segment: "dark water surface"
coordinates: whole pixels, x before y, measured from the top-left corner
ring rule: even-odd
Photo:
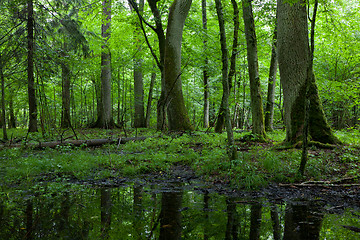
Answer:
[[[8,188],[2,187],[0,202],[0,239],[155,239],[284,239],[289,240],[306,239],[310,240],[323,239],[334,239],[359,240],[360,216],[360,208],[339,204],[333,205],[321,199],[313,199],[309,201],[302,199],[272,199],[260,198],[252,199],[221,194],[204,186],[194,184],[177,182],[155,183],[135,182],[122,184],[116,187],[103,187],[86,184],[80,184],[57,182],[44,182],[19,189],[18,187]]]

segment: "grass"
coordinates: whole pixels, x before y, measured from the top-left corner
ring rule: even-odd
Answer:
[[[162,172],[167,172],[175,165],[186,165],[191,167],[195,172],[209,182],[221,182],[226,183],[235,188],[256,188],[264,186],[272,182],[291,183],[299,180],[297,172],[301,155],[300,150],[294,149],[280,151],[272,148],[286,137],[284,131],[276,131],[268,134],[270,141],[266,143],[244,142],[239,140],[247,133],[235,133],[236,144],[240,150],[238,158],[232,161],[228,160],[226,150],[226,134],[221,134],[198,132],[166,135],[157,133],[152,130],[141,129],[137,131],[138,136],[143,135],[154,136],[143,141],[130,142],[123,145],[110,145],[94,148],[63,146],[54,149],[34,150],[23,148],[4,149],[0,151],[0,176],[4,183],[18,183],[36,181],[43,179],[91,179],[95,180],[113,177],[133,177],[142,174],[156,174]],[[350,132],[336,132],[337,136],[348,145],[332,150],[324,150],[313,148],[309,150],[309,161],[306,167],[306,176],[303,180],[333,180],[345,177],[355,177],[360,175],[359,142],[359,132],[354,131]],[[120,137],[124,134],[119,130],[82,129],[80,135],[89,138]],[[27,141],[44,141],[43,135],[37,133],[28,136]],[[12,130],[8,133],[21,139],[24,130]],[[64,137],[71,137],[72,132],[64,133]],[[136,136],[135,132],[128,131],[129,136]]]

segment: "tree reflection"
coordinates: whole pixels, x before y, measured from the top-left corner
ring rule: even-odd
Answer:
[[[161,205],[160,222],[160,234],[159,239],[162,240],[170,240],[168,239],[175,240],[181,238],[181,211],[180,211],[182,204],[183,190],[175,190],[174,190],[162,193]]]
[[[318,240],[321,228],[324,213],[322,213],[323,208],[322,204],[314,202],[295,202],[287,205],[285,216],[284,240]]]
[[[252,240],[259,240],[260,238],[260,231],[262,212],[262,206],[260,203],[256,203],[251,206],[251,210],[250,227],[250,232],[249,239]]]
[[[109,238],[109,232],[111,224],[111,208],[112,204],[111,197],[111,189],[107,189],[103,188],[100,190],[101,194],[101,237],[102,239],[106,239]]]

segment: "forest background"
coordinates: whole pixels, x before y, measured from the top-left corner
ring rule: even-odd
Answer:
[[[120,1],[29,1],[20,0],[16,1],[2,1],[0,6],[3,13],[1,17],[0,67],[2,96],[2,113],[3,139],[8,140],[6,129],[13,128],[27,129],[29,133],[40,131],[43,139],[54,139],[61,135],[59,129],[96,127],[107,128],[119,127],[123,129],[131,127],[177,130],[207,129],[219,121],[219,109],[222,104],[224,81],[224,42],[229,48],[230,72],[228,108],[231,126],[237,130],[254,130],[253,124],[256,119],[252,113],[251,87],[248,60],[248,48],[244,9],[248,9],[247,1],[243,1],[236,12],[236,2],[230,1],[215,2],[197,1],[190,3],[188,16],[183,16],[184,31],[180,40],[181,57],[170,59],[181,59],[181,65],[177,62],[165,63],[161,45],[161,36],[169,33],[171,1],[126,2]],[[360,33],[358,28],[360,20],[358,1],[320,1],[317,9],[313,68],[324,112],[331,128],[358,131],[359,115],[359,43]],[[276,3],[271,1],[251,1],[251,14],[256,32],[259,86],[267,132],[284,128],[285,119],[283,90],[279,81],[272,77],[270,71],[276,21]],[[167,86],[165,80],[166,64],[180,71]],[[181,91],[184,99],[169,101],[169,93]],[[307,9],[310,21],[315,8],[312,1]],[[185,108],[180,110],[170,105],[182,101]],[[274,91],[273,100],[266,97],[272,86]],[[220,22],[219,8],[223,15],[224,23],[222,31]],[[268,112],[273,112],[273,120],[266,120]],[[167,114],[169,123],[158,120]],[[219,32],[223,32],[226,38],[219,39]],[[274,105],[273,110],[266,108],[270,102]],[[173,2],[175,13],[178,0]],[[174,116],[168,110],[175,109]],[[187,122],[180,126],[175,122]],[[174,41],[180,39],[175,34]],[[222,132],[223,126],[216,130]],[[176,115],[184,110],[184,114]]]

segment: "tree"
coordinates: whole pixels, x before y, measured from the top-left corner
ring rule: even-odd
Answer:
[[[203,122],[204,128],[208,128],[209,126],[209,89],[209,84],[208,80],[209,78],[208,69],[207,71],[209,61],[207,56],[205,56],[204,62],[203,73],[204,94],[204,99],[203,118]],[[205,55],[206,55],[207,49],[207,21],[206,0],[201,0],[202,6],[202,22],[204,34],[204,38],[203,42],[204,46],[204,51]]]
[[[137,50],[136,56],[134,58],[134,112],[135,110],[134,117],[134,127],[137,128],[141,128],[146,127],[146,124],[144,112],[144,94],[143,81],[142,64],[141,53],[142,49],[141,44],[139,41],[140,31],[139,23],[138,22],[134,35],[134,39]],[[144,0],[140,0],[138,9],[141,14],[143,12],[144,4]],[[138,20],[141,21],[141,19]]]
[[[238,6],[236,0],[232,0],[231,2],[233,7],[234,16],[233,21],[234,19],[233,40],[232,53],[230,59],[230,67],[228,75],[228,79],[229,93],[230,95],[230,90],[232,86],[232,79],[235,74],[236,70],[236,57],[238,53],[238,40],[239,24],[240,26],[239,19],[239,11]],[[224,94],[220,105],[220,106],[215,127],[215,132],[220,133],[221,133],[224,127],[225,123],[225,111],[226,111],[224,107],[225,105],[224,100],[225,102],[224,96]]]
[[[112,115],[111,85],[111,57],[110,48],[108,43],[111,36],[111,0],[105,0],[102,2],[103,10],[103,16],[104,16],[102,24],[101,33],[103,40],[101,56],[101,87],[100,104],[97,121],[94,126],[107,129],[112,128],[115,126]]]
[[[272,46],[272,48],[270,66],[268,85],[267,98],[265,112],[265,130],[268,131],[273,131],[274,106],[275,92],[276,82],[277,66],[278,68],[277,57],[277,22],[275,19],[275,25]]]
[[[168,22],[166,36],[165,45],[164,68],[165,90],[165,100],[168,119],[169,130],[192,130],[193,128],[190,122],[184,100],[182,90],[181,73],[182,75],[181,64],[181,49],[183,28],[192,2],[192,0],[174,0],[169,10]]]
[[[27,59],[27,69],[28,91],[28,95],[29,113],[29,117],[28,132],[38,132],[37,125],[37,106],[35,90],[34,71],[34,17],[33,0],[28,0],[27,3],[27,48],[28,52]]]
[[[227,132],[228,148],[229,159],[234,160],[237,156],[237,150],[234,144],[234,140],[231,122],[230,117],[230,113],[228,100],[230,95],[228,75],[228,60],[226,40],[225,25],[223,16],[221,0],[215,0],[216,8],[217,12],[220,31],[220,39],[222,55],[222,84],[223,86],[222,107],[224,110],[225,123],[225,127]]]
[[[250,82],[250,88],[251,106],[253,127],[252,132],[256,135],[261,139],[266,137],[265,131],[263,109],[261,94],[261,89],[259,73],[257,47],[257,40],[256,36],[254,19],[253,14],[251,1],[247,0],[242,0],[243,14],[244,23],[245,27],[245,33],[247,45],[247,54],[248,70]]]
[[[312,64],[309,64],[311,60],[310,49],[309,44],[307,14],[306,6],[302,0],[292,4],[287,3],[282,0],[277,0],[278,27],[278,57],[281,82],[283,87],[286,133],[286,142],[295,143],[302,140],[304,125],[305,105],[307,82],[309,91],[307,96],[310,100],[309,113],[309,136],[315,141],[334,144],[340,142],[333,134],[325,118],[318,92],[313,71]]]

